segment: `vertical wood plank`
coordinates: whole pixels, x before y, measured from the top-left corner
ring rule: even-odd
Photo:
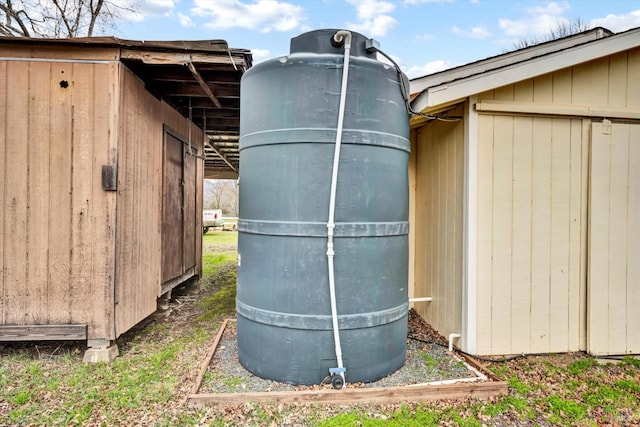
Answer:
[[[7,146],[7,117],[8,113],[7,92],[8,82],[7,65],[8,61],[0,61],[0,198],[3,202],[0,208],[0,306],[0,325],[6,324],[5,316],[8,310],[5,293],[6,289],[4,253],[7,242],[6,236],[5,217],[5,210],[6,206],[5,202],[6,160],[5,154]]]
[[[102,320],[96,323],[94,334],[107,339],[115,339],[114,321],[113,317],[114,281],[115,212],[116,192],[102,190],[101,179],[102,165],[116,165],[116,149],[114,137],[116,133],[114,116],[117,107],[114,98],[114,85],[117,80],[117,64],[101,64],[93,66],[93,86],[90,94],[92,105],[93,148],[92,173],[92,194],[93,214],[90,227],[93,231],[91,270],[92,285],[90,296],[91,300],[95,302],[92,306],[92,317]]]
[[[532,168],[533,138],[533,118],[517,117],[514,120],[514,127],[518,131],[514,134],[513,157],[513,264],[511,277],[512,291],[511,315],[512,322],[511,347],[513,352],[528,352],[530,347],[531,317],[531,252],[532,230],[532,180],[533,172]]]
[[[26,285],[27,265],[27,191],[28,133],[26,117],[28,117],[28,89],[29,63],[16,61],[7,63],[7,95],[7,100],[11,100],[11,107],[6,110],[5,186],[4,204],[5,214],[5,224],[3,233],[6,237],[4,255],[5,302],[7,309],[4,320],[6,324],[24,324],[25,320],[26,299],[29,297]]]
[[[71,236],[72,150],[72,120],[73,110],[71,96],[73,87],[56,84],[61,81],[73,82],[73,67],[71,63],[61,62],[52,62],[51,67],[51,80],[55,83],[50,86],[51,109],[50,114],[50,135],[49,142],[50,146],[49,159],[50,168],[49,187],[49,245],[48,276],[49,319],[51,323],[71,323],[71,317]]]
[[[640,79],[636,78],[628,78],[627,84],[626,107],[636,109],[640,108]],[[640,48],[629,50],[628,52],[627,76],[636,76],[640,75]]]
[[[453,217],[455,220],[455,250],[451,261],[454,265],[455,273],[453,285],[454,289],[454,301],[452,311],[449,317],[453,317],[453,331],[463,334],[462,318],[463,304],[462,298],[463,284],[463,242],[464,218],[463,214],[464,208],[464,178],[465,174],[464,157],[464,123],[457,121],[454,154],[455,158],[454,169],[452,173],[455,177],[455,186],[453,192],[455,198],[454,207],[455,211]],[[464,115],[464,110],[460,109],[459,115]]]
[[[610,147],[610,158],[611,162],[609,196],[609,239],[608,303],[608,325],[609,351],[613,353],[625,352],[626,346],[627,326],[632,326],[626,324],[627,314],[627,279],[628,225],[629,169],[629,124],[612,124]]]
[[[492,286],[493,230],[493,182],[494,120],[493,116],[480,115],[478,119],[478,139],[479,143],[478,152],[478,249],[477,286],[477,344],[478,354],[492,354],[492,313],[491,309],[492,297]]]
[[[583,64],[579,64],[573,67],[573,76],[572,99],[572,103],[587,105],[591,104],[604,105],[607,103],[609,90],[608,86],[609,78],[609,57],[607,56]]]
[[[409,234],[408,239],[409,243],[408,262],[408,294],[409,298],[413,298],[417,296],[416,291],[416,249],[416,229],[417,225],[416,221],[417,209],[416,179],[417,175],[416,167],[417,163],[417,129],[412,129],[410,133],[410,150],[408,166],[409,170]],[[414,308],[414,303],[410,305]],[[202,277],[202,270],[200,274]]]
[[[627,269],[626,322],[627,327],[626,346],[626,352],[630,354],[640,354],[640,333],[637,327],[640,323],[640,278],[640,239],[636,238],[640,235],[640,198],[640,125],[630,125],[629,140],[629,196],[627,209],[628,225],[627,237],[628,241],[627,256]]]
[[[624,107],[627,105],[627,83],[628,79],[627,70],[628,66],[627,59],[628,54],[627,51],[610,56],[610,60],[608,78],[608,94],[607,105]]]
[[[574,90],[572,81],[573,77],[573,68],[568,68],[559,70],[553,73],[552,98],[553,103],[567,104],[571,103],[573,91]]]
[[[587,213],[583,191],[587,189],[586,175],[584,169],[583,161],[585,157],[584,152],[589,148],[584,143],[582,120],[573,119],[570,123],[571,131],[570,139],[569,228],[569,265],[568,274],[569,278],[568,301],[568,334],[567,351],[574,351],[582,350],[580,338],[581,334],[580,329],[582,325],[586,324],[586,320],[581,309],[583,294],[586,295],[586,283],[583,274],[586,270],[583,260],[583,253],[586,248],[586,243],[582,239],[583,229],[587,228],[582,218],[583,212]]]
[[[93,147],[92,140],[94,133],[92,118],[94,112],[90,100],[90,96],[93,92],[93,64],[75,63],[73,67],[74,79],[72,83],[73,117],[72,142],[71,211],[71,285],[70,294],[72,314],[70,321],[74,323],[88,323],[88,338],[105,338],[95,335],[95,330],[101,326],[102,319],[97,319],[92,316],[95,306],[103,303],[99,301],[91,301],[92,282],[91,271],[93,231],[91,227],[91,219],[94,214],[92,203],[92,188],[94,184],[92,171],[93,161]]]
[[[25,302],[25,323],[32,324],[48,324],[48,307],[49,303],[48,292],[48,260],[49,230],[48,223],[50,202],[49,197],[49,133],[50,89],[51,75],[50,64],[46,62],[32,62],[29,68],[28,96],[29,102],[29,114],[27,119],[28,135],[27,147],[28,157],[28,178],[27,257],[28,261],[27,276],[28,297]]]
[[[535,120],[533,130],[533,146],[532,219],[531,279],[531,352],[548,352],[550,328],[549,319],[550,273],[551,209],[551,119],[541,118]]]
[[[588,317],[587,335],[588,343],[588,351],[594,354],[605,354],[609,346],[608,332],[609,328],[608,303],[609,291],[608,287],[609,273],[609,246],[610,212],[608,200],[610,189],[611,161],[611,146],[610,135],[603,134],[603,127],[601,123],[593,123],[592,128],[591,157],[590,174],[589,220],[588,293],[589,297],[587,313]]]
[[[492,315],[492,352],[496,354],[511,354],[511,306],[512,302],[511,281],[512,274],[513,188],[513,144],[514,136],[513,117],[505,116],[495,116],[494,122],[493,173],[493,209],[492,214],[493,230],[492,269],[493,273],[491,297]]]
[[[588,320],[587,315],[588,264],[589,226],[589,178],[590,156],[591,134],[591,120],[587,119],[581,119],[582,147],[582,180],[583,186],[581,190],[581,229],[580,244],[581,248],[580,255],[580,321],[579,326],[580,334],[580,350],[587,350],[587,324]]]
[[[533,97],[535,102],[540,103],[550,103],[554,102],[554,92],[556,87],[555,83],[556,73],[551,73],[536,77],[533,79],[534,89],[534,93]]]
[[[570,248],[569,244],[570,232],[570,206],[571,146],[570,121],[563,119],[552,119],[551,160],[551,212],[550,273],[549,350],[560,352],[567,350],[569,324],[569,268]]]

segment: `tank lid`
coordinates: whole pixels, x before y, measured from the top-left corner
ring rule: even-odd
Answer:
[[[323,29],[321,30],[316,30],[305,33],[291,39],[290,48],[290,53],[304,53],[333,54],[342,55],[344,52],[344,46],[334,46],[331,39],[338,30],[336,29]],[[350,56],[356,56],[367,57],[373,59],[377,58],[376,51],[368,52],[365,44],[369,39],[361,34],[355,32],[351,32],[352,36]]]

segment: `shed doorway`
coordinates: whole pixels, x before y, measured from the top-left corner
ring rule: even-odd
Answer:
[[[197,177],[196,158],[197,152],[195,147],[191,147],[193,156],[188,154],[183,142],[171,133],[165,132],[164,142],[165,146],[163,164],[162,253],[162,283],[164,284],[187,273],[196,267],[196,194],[196,181]]]
[[[640,124],[604,122],[592,124],[590,166],[588,277],[587,308],[587,342],[588,352],[595,355],[640,354],[640,334],[634,331],[640,324],[640,240],[640,150]]]

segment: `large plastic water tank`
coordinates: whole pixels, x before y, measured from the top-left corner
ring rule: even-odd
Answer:
[[[237,318],[239,360],[246,369],[260,377],[293,384],[319,384],[337,364],[332,328],[327,261],[327,226],[332,168],[345,49],[332,46],[331,39],[336,30],[321,30],[303,34],[292,40],[290,55],[260,63],[246,72],[241,81],[239,254],[238,259]],[[408,118],[396,69],[380,62],[365,50],[365,36],[353,33],[348,85],[335,208],[335,281],[339,330],[347,382],[370,382],[385,376],[401,367],[405,361],[408,305],[408,171],[409,139]]]

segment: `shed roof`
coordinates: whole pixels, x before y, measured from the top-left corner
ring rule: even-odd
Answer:
[[[622,33],[614,34],[603,28],[596,28],[585,32],[526,48],[411,80],[410,89],[413,95],[412,106],[415,111],[429,112],[458,102],[472,95],[596,59],[640,46],[640,27]]]
[[[90,57],[92,51],[103,49],[114,49],[117,53],[110,59],[122,62],[144,82],[147,90],[170,105],[201,128],[210,139],[205,146],[205,176],[233,176],[239,169],[238,139],[239,135],[239,101],[241,76],[253,64],[250,50],[229,48],[225,40],[171,41],[144,41],[126,40],[113,37],[97,37],[54,39],[0,37],[0,44],[4,47],[24,47],[45,46],[50,57],[39,58],[60,60],[60,51],[72,46]],[[42,52],[27,54],[30,59]]]

